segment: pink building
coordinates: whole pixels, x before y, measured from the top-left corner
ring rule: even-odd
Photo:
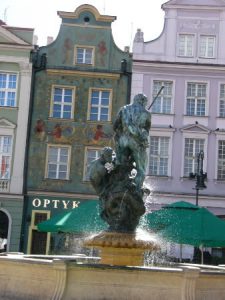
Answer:
[[[143,92],[149,97],[149,105],[163,85],[164,88],[152,107],[152,126],[150,136],[149,164],[146,182],[152,191],[149,201],[150,209],[158,208],[163,204],[182,200],[196,203],[196,194],[195,185],[196,181],[189,178],[191,172],[196,172],[197,162],[197,157],[201,150],[204,151],[203,171],[207,173],[206,188],[199,191],[199,205],[206,207],[216,215],[225,216],[225,1],[219,0],[171,0],[162,5],[165,15],[165,21],[163,31],[159,37],[153,41],[145,42],[143,31],[137,30],[133,45],[133,60],[132,97],[139,92]]]

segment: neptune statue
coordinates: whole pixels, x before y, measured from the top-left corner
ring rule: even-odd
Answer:
[[[90,167],[90,180],[99,197],[100,201],[101,216],[109,225],[108,231],[125,232],[133,232],[136,228],[139,222],[140,217],[145,213],[145,208],[143,198],[146,191],[143,187],[143,183],[145,178],[145,171],[147,160],[147,153],[149,132],[151,125],[151,113],[145,108],[147,104],[147,97],[143,94],[138,94],[133,98],[133,103],[125,106],[120,109],[115,120],[113,127],[115,134],[114,138],[115,144],[115,151],[109,147],[105,147],[97,160],[93,161]]]

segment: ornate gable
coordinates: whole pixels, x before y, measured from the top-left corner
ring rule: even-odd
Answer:
[[[66,19],[77,19],[81,18],[82,20],[82,22],[86,22],[86,26],[87,25],[90,23],[91,25],[92,21],[89,17],[88,13],[90,13],[94,16],[95,20],[101,22],[105,22],[111,24],[116,18],[115,16],[101,15],[97,9],[93,6],[88,4],[83,4],[85,5],[81,5],[74,11],[76,12],[67,12],[59,11],[57,12],[59,16],[65,20]],[[86,20],[87,18],[87,22]]]

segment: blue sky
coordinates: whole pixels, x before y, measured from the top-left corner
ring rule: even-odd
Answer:
[[[36,1],[32,0],[0,0],[0,19],[5,20],[8,25],[13,26],[33,28],[35,29],[35,33],[38,37],[38,44],[41,46],[46,44],[47,36],[51,36],[56,37],[58,32],[61,20],[57,15],[57,11],[74,11],[80,4],[89,4],[93,5],[98,9],[100,13],[117,17],[117,20],[113,22],[112,29],[116,45],[122,49],[126,46],[132,46],[133,38],[136,32],[137,28],[141,28],[144,33],[144,38],[146,42],[157,37],[162,31],[164,19],[164,13],[161,9],[161,5],[167,1],[165,0],[141,0],[137,1],[123,0],[40,0]]]

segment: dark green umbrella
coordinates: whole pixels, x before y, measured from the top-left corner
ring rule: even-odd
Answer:
[[[168,205],[161,209],[147,215],[147,226],[154,231],[158,233],[159,236],[168,241],[180,244],[187,244],[199,247],[199,246],[206,247],[225,247],[225,222],[214,215],[206,209],[201,207],[196,206],[187,202],[182,201]]]
[[[53,216],[49,219],[45,221],[38,224],[37,226],[39,231],[48,232],[65,232],[69,233],[78,232],[95,232],[103,230],[107,228],[107,224],[103,221],[99,215],[99,200],[89,200],[81,202],[79,206],[69,211],[64,212]]]

